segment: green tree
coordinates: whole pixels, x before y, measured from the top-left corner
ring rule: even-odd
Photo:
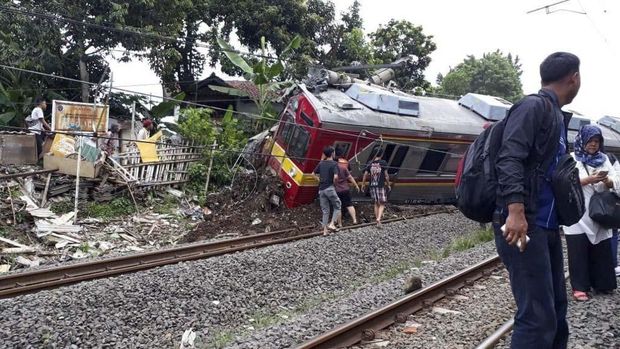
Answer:
[[[478,59],[471,55],[465,58],[464,61],[448,72],[443,79],[440,86],[442,93],[453,95],[463,95],[469,92],[491,95],[501,97],[514,102],[518,100],[523,96],[522,85],[520,78],[522,71],[518,56],[513,57],[511,54],[505,55],[499,50],[483,54],[482,58]]]
[[[292,81],[279,81],[278,78],[283,72],[285,68],[285,63],[278,58],[276,62],[272,63],[266,57],[260,60],[251,65],[236,52],[232,46],[222,39],[218,39],[218,43],[231,63],[244,72],[246,78],[254,83],[258,88],[259,93],[257,97],[251,97],[260,111],[260,118],[256,124],[258,128],[270,127],[276,120],[276,115],[272,103],[274,93],[279,90],[290,85]],[[226,93],[230,95],[247,96],[245,92],[238,89],[211,85],[211,89]],[[301,41],[300,37],[296,36],[282,52],[282,55],[286,55],[294,50],[299,48]],[[261,38],[262,52],[264,57],[266,47],[265,38]]]
[[[195,191],[200,192],[205,181],[207,172],[207,165],[210,161],[211,156],[213,156],[213,167],[211,173],[211,182],[215,185],[227,185],[230,179],[232,169],[246,140],[238,124],[238,120],[233,117],[233,108],[229,107],[221,122],[219,124],[211,118],[212,111],[208,109],[187,108],[182,111],[179,126],[180,132],[185,138],[206,146],[203,151],[205,156],[203,162],[190,170],[193,183],[189,186]],[[213,152],[211,146],[215,140],[217,143],[217,147]]]
[[[430,54],[436,49],[436,45],[433,41],[433,35],[424,35],[422,26],[417,26],[410,22],[405,20],[396,20],[392,19],[385,26],[381,26],[374,32],[370,34],[372,48],[376,63],[390,63],[402,57],[413,55],[417,57],[415,63],[409,65],[405,68],[399,70],[395,79],[399,86],[403,89],[412,89],[416,87],[426,87],[430,84],[425,80],[424,71],[431,62]]]

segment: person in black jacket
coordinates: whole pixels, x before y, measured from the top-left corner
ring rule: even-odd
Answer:
[[[580,62],[577,56],[564,52],[556,52],[547,57],[540,65],[542,87],[537,96],[527,96],[516,104],[507,119],[496,163],[498,186],[498,209],[494,218],[495,241],[498,253],[509,272],[512,291],[517,305],[514,329],[511,344],[511,348],[566,348],[568,339],[568,325],[566,320],[567,302],[562,250],[555,200],[549,178],[560,157],[567,153],[567,130],[571,115],[561,111],[561,107],[572,102],[579,90],[581,82],[579,68]],[[546,168],[539,168],[542,163],[551,164]],[[554,158],[545,161],[550,156]]]

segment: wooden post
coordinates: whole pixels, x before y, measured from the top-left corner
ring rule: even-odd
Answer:
[[[212,168],[214,151],[215,151],[217,145],[217,141],[215,139],[214,141],[211,150],[209,165],[207,175],[205,187],[205,197],[207,196],[211,170]]]
[[[13,224],[14,226],[17,224],[16,219],[16,217],[14,205],[12,198],[9,181],[7,179],[6,184],[6,186],[11,207],[12,211],[13,220]]]
[[[44,207],[47,201],[47,197],[51,179],[52,173],[49,173],[47,177],[45,186],[43,194],[41,201],[40,207]]]
[[[81,160],[82,148],[84,144],[83,139],[83,138],[78,136],[79,141],[75,143],[79,145],[78,150],[77,166],[76,175],[76,188],[75,192],[74,211],[75,212],[74,217],[74,224],[78,223],[77,222],[78,211],[79,191],[80,174],[81,166]]]

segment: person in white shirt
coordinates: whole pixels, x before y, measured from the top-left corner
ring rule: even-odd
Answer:
[[[145,119],[143,122],[143,128],[139,131],[137,136],[137,140],[145,140],[149,138],[150,136],[150,131],[152,130],[153,126],[152,121],[149,119]]]
[[[578,223],[563,229],[567,245],[570,279],[573,290],[573,297],[580,302],[588,300],[587,292],[591,290],[602,293],[611,293],[617,286],[613,263],[611,248],[612,231],[603,227],[591,219],[589,213],[589,203],[595,192],[602,192],[608,190],[613,190],[620,193],[620,177],[604,152],[604,141],[600,128],[593,125],[583,125],[580,130],[575,140],[574,151],[571,155],[575,158],[584,195],[586,212]]]
[[[611,242],[612,250],[612,254],[615,270],[616,276],[620,276],[620,267],[618,263],[618,229],[612,229],[612,238]],[[613,167],[617,174],[620,174],[620,162],[613,153],[607,153],[608,156]]]
[[[49,124],[45,121],[44,116],[44,110],[46,110],[47,106],[45,99],[39,96],[35,98],[35,103],[36,107],[32,111],[30,116],[25,119],[26,122],[30,131],[35,134],[36,138],[37,146],[37,153],[39,160],[42,156],[42,149],[45,138],[45,133],[41,131],[47,131],[51,130]]]

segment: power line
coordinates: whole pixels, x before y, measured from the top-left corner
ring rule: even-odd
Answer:
[[[92,134],[88,132],[78,131],[73,132],[67,131],[42,131],[51,134],[58,134],[70,136],[79,136],[94,139],[101,139],[122,141],[130,143],[141,143],[159,145],[170,145],[171,143],[159,141],[138,140],[115,137],[102,136],[97,134]],[[283,157],[256,151],[254,152],[232,149],[216,148],[215,151],[234,154],[237,155],[248,155],[264,157],[274,157],[279,158]],[[321,161],[321,158],[315,158],[296,156],[290,154],[286,154],[285,157],[299,161],[304,161],[308,160],[313,161]],[[7,129],[17,131],[30,132],[29,128],[8,126],[0,126],[0,129]],[[420,171],[419,168],[412,168],[392,166],[387,165],[386,169],[396,169],[403,170]],[[454,172],[421,170],[426,173],[445,174],[454,174]],[[185,148],[200,149],[211,149],[211,146],[188,146],[184,145]],[[432,150],[435,152],[442,153],[441,151]]]
[[[114,87],[110,87],[110,89],[147,97],[152,97],[175,102],[181,104],[193,106],[226,112],[230,112],[228,109],[187,101],[183,101],[168,97],[160,96],[154,96],[145,93]],[[49,77],[93,85],[98,85],[95,83],[89,82],[35,71],[26,69],[9,66],[0,63],[0,67],[7,69],[11,69]],[[260,119],[288,124],[299,125],[293,121],[286,121],[257,114],[232,110],[232,114],[242,115],[254,119]],[[323,132],[353,137],[350,133],[334,130],[319,128],[321,127],[307,125],[306,128],[320,130]],[[417,146],[410,144],[382,140],[382,143],[398,145],[421,149],[428,150],[428,147]],[[362,131],[355,137],[358,139],[365,139],[374,141],[381,138],[379,134],[376,138],[361,135]],[[462,154],[453,153],[441,151],[436,152],[444,153],[456,156],[461,156]]]

